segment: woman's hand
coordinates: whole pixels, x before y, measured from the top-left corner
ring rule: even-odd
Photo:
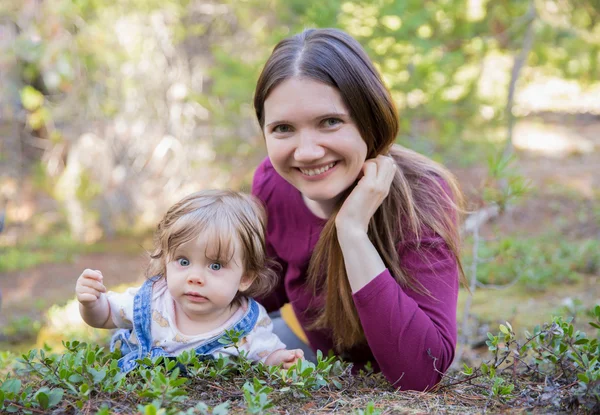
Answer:
[[[357,184],[350,194],[346,199],[336,217],[335,223],[339,234],[341,231],[362,232],[366,234],[370,220],[383,201],[387,196],[397,168],[397,164],[393,158],[388,156],[380,155],[373,159],[366,160],[362,168],[363,175],[359,180]]]

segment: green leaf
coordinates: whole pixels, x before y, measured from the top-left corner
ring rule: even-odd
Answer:
[[[579,380],[587,384],[589,383],[589,377],[584,373],[578,373],[577,376]]]
[[[574,342],[575,345],[579,345],[586,344],[589,342],[589,339],[585,338],[581,338],[583,339],[580,339]]]
[[[91,374],[95,383],[99,383],[106,378],[106,370],[107,369],[97,370],[93,368],[88,368],[89,373]]]
[[[309,368],[304,369],[301,374],[302,377],[307,377],[313,373],[314,369],[311,367],[307,367]]]
[[[505,325],[501,324],[500,324],[499,328],[502,333],[507,335],[509,334],[509,330],[508,329]]]
[[[58,404],[62,399],[64,392],[65,391],[61,388],[55,388],[50,391],[49,396],[49,407],[52,407]]]
[[[18,379],[10,379],[6,381],[5,381],[0,388],[0,390],[4,391],[8,393],[16,395],[20,391],[21,387],[21,381]]]
[[[230,405],[229,401],[225,401],[227,402],[222,403],[212,409],[214,410],[212,411],[213,415],[227,415],[229,412],[229,405]]]
[[[83,381],[84,379],[81,375],[77,374],[71,374],[73,375],[69,376],[69,382],[74,383],[79,383]]]
[[[92,366],[95,360],[95,355],[93,351],[88,351],[87,355],[86,356],[86,360],[88,364],[88,365]]]
[[[48,408],[49,400],[48,395],[47,395],[43,392],[41,392],[37,394],[37,399],[39,404],[42,409],[46,409]]]

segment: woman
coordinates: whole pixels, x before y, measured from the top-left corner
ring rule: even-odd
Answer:
[[[257,118],[265,137],[268,155],[255,172],[253,191],[266,205],[268,216],[267,244],[269,252],[281,265],[281,280],[275,292],[261,301],[270,312],[290,302],[313,350],[333,350],[360,368],[369,361],[395,386],[403,389],[424,390],[433,387],[452,362],[456,341],[456,307],[459,279],[464,278],[459,258],[458,214],[461,196],[453,178],[445,169],[423,156],[393,144],[398,131],[397,112],[389,92],[360,44],[346,33],[333,29],[312,29],[283,40],[275,47],[258,80],[254,101]]]

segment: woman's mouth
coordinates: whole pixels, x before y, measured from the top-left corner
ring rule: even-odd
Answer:
[[[318,178],[322,177],[331,170],[337,165],[337,160],[326,165],[314,168],[298,168],[299,171],[306,177],[314,178]]]

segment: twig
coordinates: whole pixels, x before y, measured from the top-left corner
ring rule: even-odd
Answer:
[[[506,289],[511,287],[515,285],[520,280],[521,276],[521,274],[520,274],[510,282],[506,284],[501,285],[495,284],[488,284],[477,281],[476,282],[477,287],[480,288],[499,290]]]
[[[470,295],[467,296],[463,312],[462,333],[458,349],[455,356],[454,362],[460,362],[463,353],[465,345],[468,341],[470,335],[469,320],[470,310],[472,303],[472,298],[475,292],[477,285],[477,268],[478,264],[479,236],[479,224],[473,228],[473,257],[471,266],[470,287]]]
[[[505,113],[508,121],[507,141],[503,153],[504,157],[508,157],[513,152],[512,142],[514,123],[514,118],[512,111],[516,86],[521,70],[526,61],[533,44],[534,24],[537,14],[534,0],[530,0],[529,8],[526,14],[528,22],[522,49],[515,59],[511,75]]]
[[[27,411],[43,414],[45,414],[48,412],[29,407],[29,408],[20,405],[15,402],[9,400],[5,400],[4,403],[5,406],[9,406],[11,405],[24,410]]]

